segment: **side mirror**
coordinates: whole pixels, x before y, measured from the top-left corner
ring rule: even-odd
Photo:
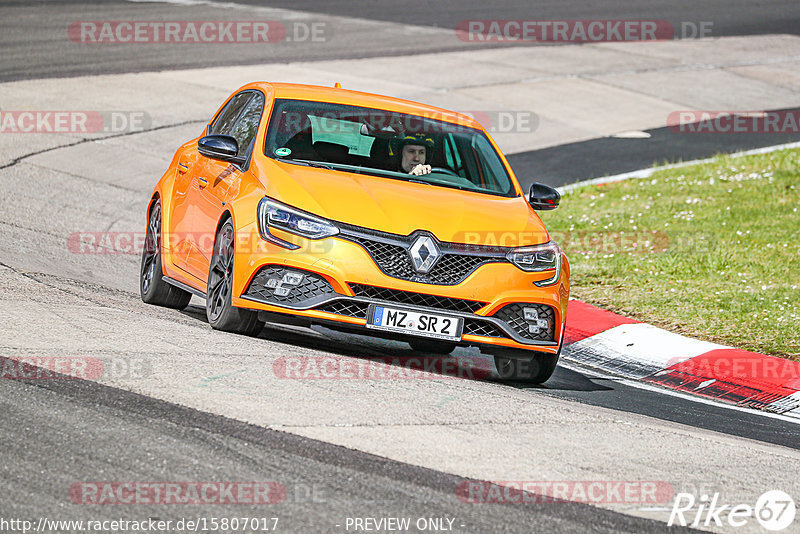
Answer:
[[[244,160],[238,154],[239,149],[237,140],[234,137],[225,135],[208,135],[198,140],[198,150],[200,154],[209,158],[241,164]]]
[[[547,185],[539,183],[533,183],[531,187],[528,199],[529,204],[536,210],[550,210],[555,209],[559,206],[560,200],[560,195],[557,190]]]

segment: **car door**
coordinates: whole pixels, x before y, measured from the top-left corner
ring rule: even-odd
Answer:
[[[245,158],[245,163],[241,165],[213,159],[200,155],[197,164],[197,189],[195,197],[194,234],[195,238],[187,262],[187,271],[206,282],[213,249],[217,224],[224,209],[224,203],[231,188],[237,184],[242,173],[246,171],[253,148],[253,144],[264,107],[264,95],[257,91],[247,91],[240,94],[244,103],[236,116],[228,115],[215,122],[210,129],[210,134],[229,135],[236,139],[239,147],[239,154]]]
[[[201,178],[206,171],[202,168],[204,157],[200,156],[195,142],[180,155],[176,174],[171,216],[171,242],[173,262],[176,266],[198,278],[196,286],[201,287],[206,280],[197,270],[189,266],[193,263],[199,237],[197,233],[197,215]],[[215,126],[220,127],[225,123],[233,123],[253,95],[243,92],[232,97],[217,115],[213,122],[206,130],[207,135]]]
[[[189,193],[193,185],[193,174],[196,170],[196,162],[199,154],[196,145],[183,149],[178,158],[178,164],[176,171],[170,207],[170,230],[164,237],[165,250],[170,256],[170,263],[186,271],[186,264],[192,245],[191,237],[193,208]]]

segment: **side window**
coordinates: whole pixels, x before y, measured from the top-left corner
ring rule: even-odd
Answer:
[[[248,149],[257,131],[260,121],[264,105],[264,96],[259,92],[255,92],[253,97],[249,102],[232,129],[230,133],[237,140],[241,155]]]
[[[253,92],[242,92],[232,98],[220,113],[212,125],[210,134],[230,135],[235,122],[242,110],[253,96]]]

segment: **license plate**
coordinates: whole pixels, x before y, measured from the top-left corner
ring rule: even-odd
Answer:
[[[396,308],[392,308],[373,304],[369,309],[368,318],[366,326],[373,329],[384,330],[419,336],[452,341],[460,341],[463,328],[463,319],[461,318],[428,313]]]

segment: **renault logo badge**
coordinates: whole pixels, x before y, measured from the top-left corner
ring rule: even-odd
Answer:
[[[425,274],[430,271],[441,256],[441,253],[434,239],[429,236],[420,236],[414,242],[409,250],[409,254],[413,264],[414,268],[418,273]]]

